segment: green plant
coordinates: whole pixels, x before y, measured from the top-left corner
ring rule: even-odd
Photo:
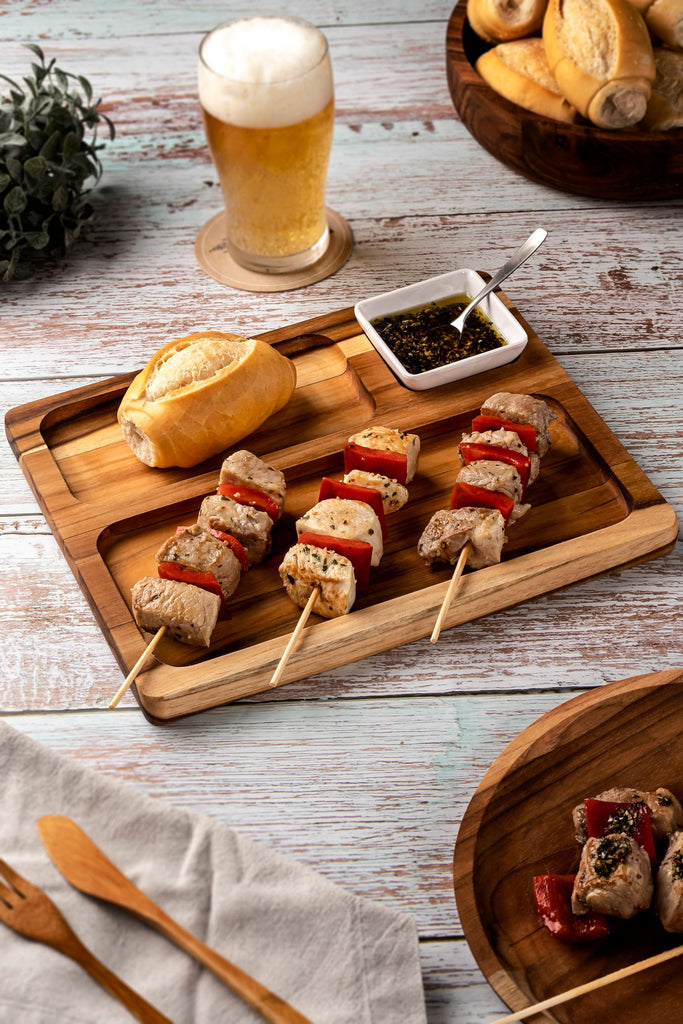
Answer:
[[[102,167],[97,152],[105,144],[97,142],[98,123],[105,122],[111,140],[115,135],[114,126],[108,117],[97,110],[101,101],[92,102],[92,87],[86,78],[56,68],[54,59],[47,64],[42,49],[34,44],[26,44],[40,62],[31,64],[32,75],[22,78],[26,88],[4,75],[0,75],[11,87],[9,94],[0,98],[0,273],[4,281],[34,273],[38,253],[65,254],[94,217],[84,184],[88,178],[101,179]]]

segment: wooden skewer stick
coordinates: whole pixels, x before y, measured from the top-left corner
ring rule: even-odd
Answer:
[[[449,609],[456,591],[459,584],[466,564],[467,558],[471,550],[471,544],[468,540],[461,550],[459,557],[432,633],[430,639],[432,643],[436,642],[440,634],[445,617]]]
[[[490,1024],[511,1024],[524,1018],[558,1005],[612,983],[623,979],[648,968],[658,965],[683,954],[683,943],[681,945],[648,958],[591,981],[578,986],[519,1011],[496,1019]]]
[[[137,676],[149,654],[151,654],[166,632],[167,627],[165,625],[160,627],[156,634],[149,643],[109,704],[109,709],[114,709],[118,704],[125,693]]]
[[[297,624],[289,639],[289,640],[276,669],[269,683],[269,688],[277,686],[291,655],[298,643],[307,621],[311,613],[316,600],[321,591],[319,586],[313,588],[306,605],[302,611]]]

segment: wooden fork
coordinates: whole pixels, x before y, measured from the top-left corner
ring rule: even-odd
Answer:
[[[126,1007],[134,1017],[145,1024],[171,1024],[173,1023],[115,975],[86,948],[73,931],[57,907],[43,891],[23,878],[4,861],[0,859],[0,873],[9,884],[0,883],[0,920],[12,929],[28,938],[46,944],[68,956],[80,965],[106,990]]]

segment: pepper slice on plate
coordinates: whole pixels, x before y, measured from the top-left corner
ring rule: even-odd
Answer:
[[[503,429],[516,432],[526,447],[529,452],[537,452],[536,434],[535,429],[531,426],[527,424],[516,423],[500,417],[486,415],[480,414],[473,419],[472,424],[472,430],[476,432],[483,432],[491,430]]]
[[[522,484],[522,498],[527,488],[530,473],[531,461],[528,456],[514,450],[478,442],[463,442],[458,446],[466,466],[475,461],[490,460],[500,461],[513,466],[519,472]]]
[[[280,510],[276,502],[268,495],[263,492],[237,485],[222,482],[218,487],[218,493],[231,498],[240,504],[252,506],[258,510],[266,512],[274,523],[280,516]]]
[[[213,536],[227,544],[228,544],[240,563],[242,572],[247,572],[249,567],[247,552],[238,539],[231,535],[217,529],[211,528],[208,532]]]
[[[222,589],[215,575],[209,571],[190,568],[171,561],[163,561],[158,564],[158,575],[162,578],[190,584],[219,596],[221,600],[221,606],[220,617],[224,615],[227,607]]]
[[[537,911],[542,918],[546,928],[555,938],[576,942],[591,941],[603,938],[609,934],[609,922],[605,915],[592,911],[584,915],[575,915],[571,908],[571,898],[575,875],[550,874],[541,876],[535,876],[533,880],[533,893]]]
[[[359,591],[367,591],[369,587],[371,560],[373,552],[372,545],[366,542],[340,538],[311,532],[299,534],[298,542],[331,550],[349,559],[353,566],[356,579],[356,584]]]
[[[319,501],[335,497],[361,501],[369,505],[377,515],[381,526],[383,539],[386,539],[387,533],[386,519],[382,499],[380,492],[370,487],[338,481],[328,477],[323,477],[320,484]]]
[[[451,509],[467,507],[483,507],[496,509],[502,513],[506,525],[514,508],[514,500],[506,495],[501,493],[465,483],[456,481],[452,494],[450,505]]]
[[[400,483],[405,484],[407,477],[407,456],[403,453],[370,448],[359,445],[354,442],[347,442],[344,447],[344,472],[347,473],[354,469],[363,470],[396,479]]]
[[[647,853],[652,863],[656,865],[657,859],[651,824],[651,812],[647,804],[640,802],[627,802],[607,801],[590,798],[584,801],[588,836],[598,838],[611,833],[626,833]]]

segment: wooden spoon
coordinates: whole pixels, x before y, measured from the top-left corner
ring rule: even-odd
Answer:
[[[59,870],[74,887],[87,894],[110,902],[131,912],[153,927],[209,969],[270,1024],[311,1024],[310,1020],[264,986],[186,931],[122,874],[77,824],[67,817],[47,815],[38,820],[37,827],[45,848]]]

